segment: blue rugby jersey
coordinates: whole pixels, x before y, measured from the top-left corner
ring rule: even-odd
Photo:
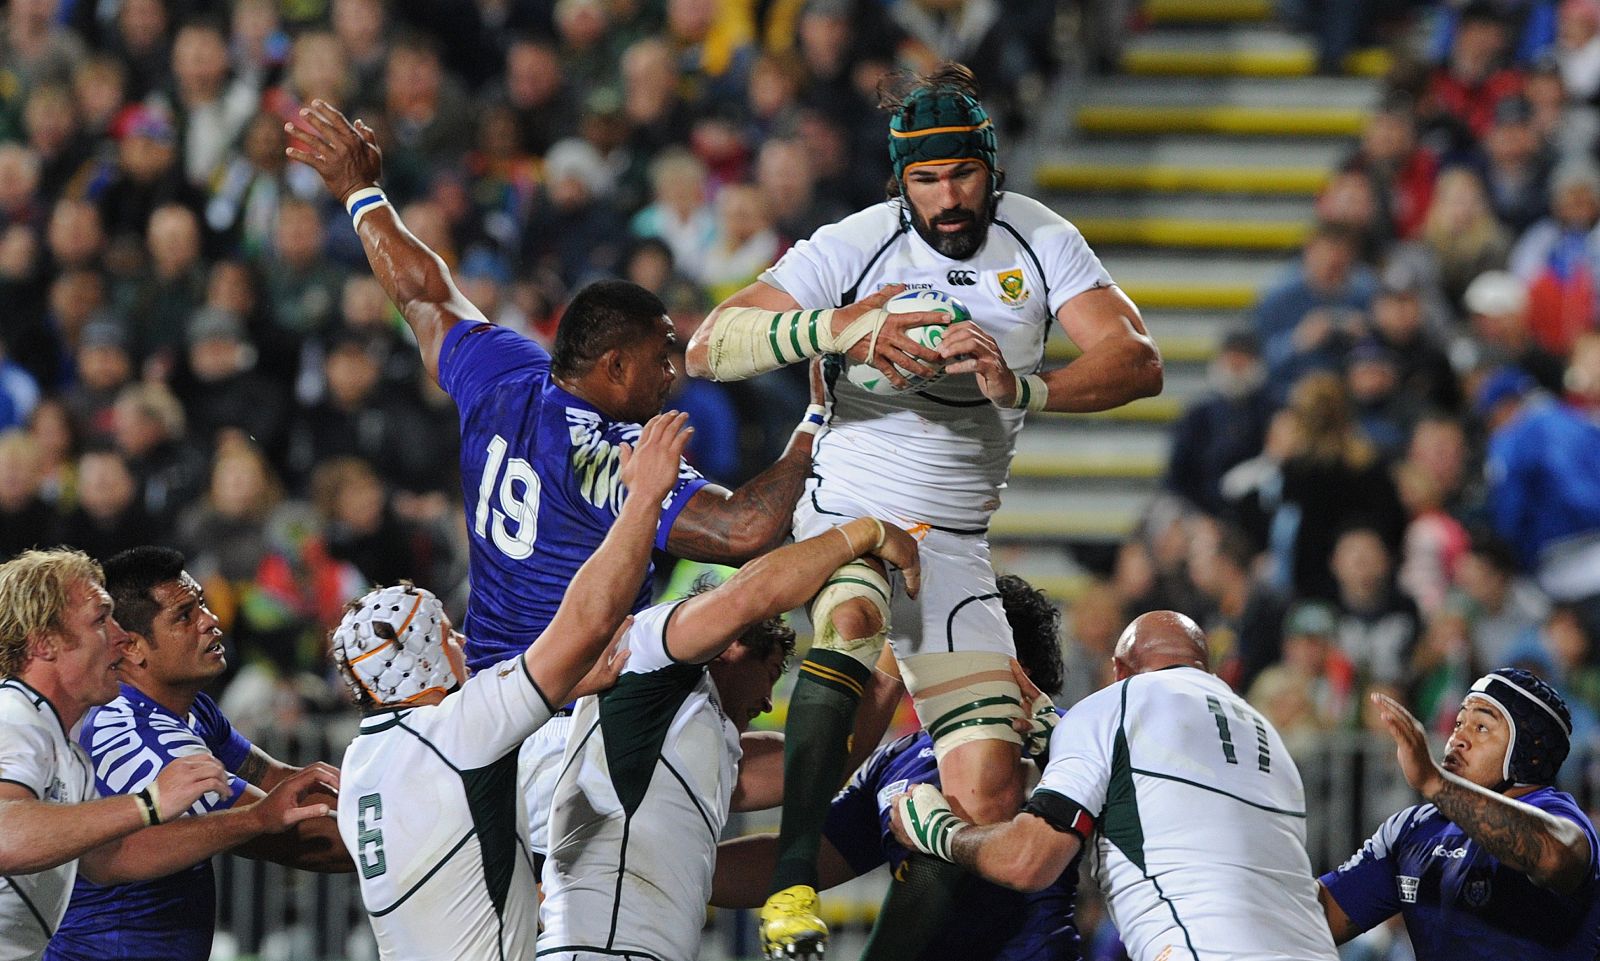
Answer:
[[[45,961],[205,961],[210,955],[216,915],[216,883],[209,858],[192,867],[155,880],[101,887],[79,876],[66,914],[45,953]],[[188,717],[179,718],[132,686],[123,684],[118,698],[87,713],[77,738],[92,760],[97,789],[102,796],[134,793],[149,785],[164,766],[178,757],[210,753],[230,771],[236,770],[250,753],[251,745],[231,724],[207,695],[198,695]],[[225,796],[207,794],[193,805],[189,813],[199,814],[231,807],[247,788],[243,779],[230,775],[231,791]]]
[[[1593,961],[1600,949],[1600,845],[1593,825],[1570,795],[1546,786],[1517,799],[1579,825],[1589,842],[1590,860],[1587,879],[1574,895],[1565,896],[1535,885],[1526,875],[1503,865],[1430,804],[1412,806],[1392,815],[1348,862],[1320,878],[1353,923],[1365,931],[1398,912],[1403,915],[1418,961],[1446,961],[1450,959],[1549,959],[1553,961]]]
[[[1077,859],[1052,885],[1035,894],[1022,894],[968,875],[962,879],[954,897],[962,912],[938,933],[922,956],[922,961],[957,958],[973,961],[1079,961],[1080,941],[1073,914],[1078,877]],[[886,862],[897,872],[910,853],[897,842],[891,828],[890,800],[913,783],[927,783],[939,788],[941,782],[930,736],[919,730],[880,747],[853,776],[832,804],[824,830],[825,836],[859,875]]]
[[[554,383],[546,350],[511,330],[476,321],[461,321],[446,334],[439,361],[440,384],[456,403],[460,414],[462,488],[470,546],[470,597],[464,625],[469,666],[476,670],[525,650],[551,620],[573,575],[598,547],[617,517],[623,494],[620,479],[619,445],[637,440],[641,425],[611,419]],[[665,500],[655,545],[662,550],[679,511],[707,481],[685,463],[677,484]],[[648,571],[633,608],[638,611],[650,602]]]

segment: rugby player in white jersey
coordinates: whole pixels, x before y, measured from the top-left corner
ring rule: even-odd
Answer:
[[[630,656],[614,687],[579,702],[554,795],[549,829],[550,853],[543,870],[543,922],[538,955],[551,961],[599,961],[618,957],[649,961],[693,961],[698,955],[720,835],[730,811],[772,807],[782,796],[782,737],[745,731],[750,721],[771,708],[771,691],[793,646],[793,632],[777,617],[809,599],[839,566],[868,555],[899,569],[913,595],[919,580],[917,544],[907,532],[871,517],[847,521],[752,561],[718,587],[637,613],[622,642]]]
[[[920,605],[895,595],[881,568],[867,560],[843,567],[811,604],[817,639],[805,660],[790,708],[779,864],[763,915],[763,942],[770,957],[816,956],[827,939],[817,912],[815,863],[825,811],[843,781],[853,716],[887,632],[922,721],[933,738],[943,783],[954,808],[976,824],[1005,820],[1022,802],[1014,719],[1021,717],[1019,691],[1007,667],[1014,649],[996,588],[985,532],[1007,478],[1016,437],[1026,410],[1097,411],[1160,392],[1161,360],[1133,303],[1119,290],[1074,226],[1038,202],[1002,189],[994,131],[967,68],[949,63],[892,102],[889,143],[894,172],[890,200],[816,231],[748,287],[721,304],[690,341],[686,365],[692,375],[738,380],[816,355],[854,351],[866,339],[868,359],[896,386],[912,388],[943,363],[944,380],[889,396],[869,392],[836,373],[831,380],[827,422],[814,447],[814,475],[795,510],[794,534],[802,538],[847,517],[889,517],[919,538],[926,585]],[[832,310],[876,291],[901,288],[942,290],[965,302],[973,321],[950,326],[933,360],[905,331],[930,322],[926,315],[872,312],[848,318]],[[1042,372],[1043,344],[1055,320],[1082,352],[1063,368]]]
[[[624,620],[646,571],[663,501],[678,479],[679,460],[689,437],[686,414],[657,415],[643,428],[636,446],[621,451],[621,477],[626,493],[618,518],[595,553],[581,566],[548,628],[525,650],[468,678],[461,642],[433,594],[405,585],[377,590],[353,603],[331,638],[333,656],[366,717],[344,757],[339,832],[356,861],[362,895],[384,960],[445,961],[533,958],[536,949],[538,897],[526,839],[528,821],[517,773],[519,747],[573,694]]]
[[[1338,955],[1325,925],[1305,846],[1305,797],[1300,775],[1275,729],[1210,671],[1205,636],[1191,619],[1172,611],[1156,611],[1137,618],[1121,636],[1112,655],[1117,682],[1077,703],[1057,725],[1050,741],[1048,766],[1026,807],[1007,823],[975,827],[953,814],[938,790],[921,783],[894,800],[895,835],[906,845],[961,865],[988,880],[1021,890],[1039,890],[1052,882],[1090,840],[1090,867],[1104,894],[1108,910],[1133,961],[1336,961]]]

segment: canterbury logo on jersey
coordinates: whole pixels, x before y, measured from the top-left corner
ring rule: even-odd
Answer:
[[[953,286],[973,286],[977,284],[976,272],[972,270],[952,270],[947,273],[947,282]]]

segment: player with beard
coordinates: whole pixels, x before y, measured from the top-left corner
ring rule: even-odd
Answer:
[[[917,536],[927,581],[919,604],[893,592],[882,568],[868,559],[843,567],[811,604],[817,639],[802,665],[787,724],[785,791],[777,870],[763,916],[763,938],[770,957],[815,957],[826,943],[826,928],[817,915],[815,861],[829,802],[843,782],[851,725],[883,640],[890,637],[954,806],[978,824],[1010,819],[1022,801],[1014,720],[1022,715],[1018,688],[1008,668],[1014,647],[996,587],[985,533],[1006,478],[1025,410],[1098,412],[1161,390],[1161,360],[1134,304],[1118,289],[1075,227],[1036,201],[1004,190],[994,131],[967,67],[948,63],[883,104],[891,111],[889,147],[894,174],[887,201],[822,228],[714,312],[691,340],[685,364],[692,375],[734,380],[851,346],[866,336],[874,362],[885,354],[916,380],[890,373],[899,394],[874,394],[837,375],[842,364],[832,362],[826,420],[814,450],[814,471],[795,511],[794,534],[806,538],[846,517],[889,517]],[[904,345],[904,321],[880,311],[860,315],[854,328],[839,329],[835,310],[867,293],[902,289],[942,289],[966,303],[973,322],[950,326],[932,364]],[[1042,371],[1044,341],[1054,318],[1082,352],[1064,368]],[[924,385],[940,363],[949,377]]]

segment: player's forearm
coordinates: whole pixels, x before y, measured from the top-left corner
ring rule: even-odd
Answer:
[[[97,884],[114,884],[164,877],[239,845],[264,833],[266,827],[253,804],[202,815],[186,815],[169,822],[136,832],[85,854],[80,867],[86,875]]]
[[[1447,818],[1502,863],[1526,874],[1537,884],[1565,893],[1574,890],[1583,879],[1589,858],[1586,839],[1578,825],[1445,772],[1441,786],[1427,798]]]
[[[731,801],[732,811],[753,811],[769,809],[782,803],[783,795],[784,735],[780,732],[747,732],[741,738],[742,755],[737,778]]]
[[[1161,357],[1153,342],[1147,336],[1132,333],[1123,337],[1109,337],[1097,343],[1065,367],[1044,373],[1043,378],[1049,389],[1047,410],[1061,412],[1091,412],[1112,409],[1139,398],[1157,395],[1162,390],[1164,377]]]
[[[765,833],[731,839],[718,845],[710,904],[715,907],[735,909],[748,909],[760,907],[764,902],[777,863],[778,837],[776,833]]]
[[[118,796],[72,805],[48,803],[33,799],[0,799],[0,875],[25,875],[59,866],[103,845],[115,841],[144,827],[140,803],[133,796]]]
[[[229,853],[239,856],[271,862],[302,870],[320,873],[348,873],[354,871],[354,864],[338,832],[336,819],[330,817],[310,819],[281,834],[263,834],[232,849]]]
[[[1042,890],[1058,878],[1076,854],[1080,844],[1076,835],[1057,831],[1035,815],[1024,813],[1009,821],[988,825],[966,827],[953,836],[950,846],[951,860],[990,881],[1018,891],[1031,892]]]
[[[241,779],[268,794],[281,782],[301,769],[277,760],[257,746],[252,745],[249,753],[233,773]]]
[[[812,433],[796,432],[782,457],[729,495],[706,487],[695,493],[674,523],[668,539],[667,550],[675,556],[702,562],[737,565],[777,547],[789,533],[794,508],[812,468]]]
[[[779,548],[745,565],[725,585],[730,621],[748,626],[807,603],[839,567],[867,553],[878,540],[878,526],[872,518],[859,518],[840,525],[815,537]]]

